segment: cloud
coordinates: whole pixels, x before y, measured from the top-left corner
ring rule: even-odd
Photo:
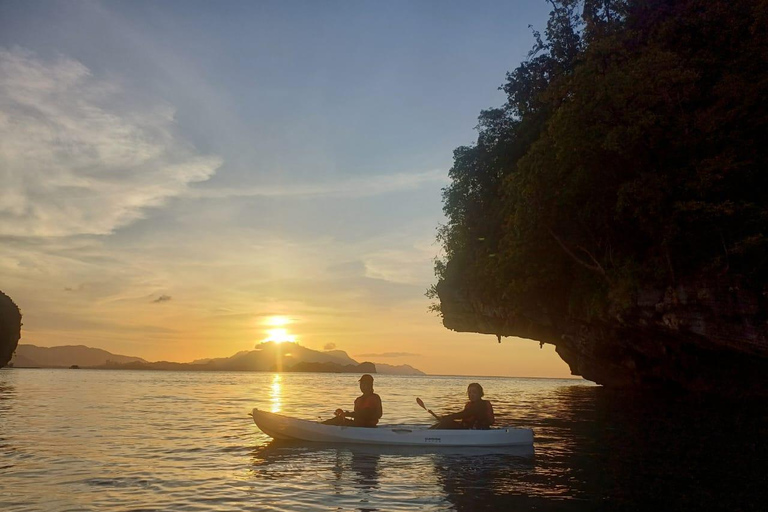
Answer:
[[[417,353],[399,352],[385,352],[383,353],[370,353],[356,354],[356,357],[382,358],[391,358],[414,357],[419,357],[422,355]]]
[[[354,177],[328,183],[303,183],[287,185],[268,185],[252,187],[234,188],[199,188],[189,189],[184,195],[195,198],[213,198],[222,199],[238,197],[311,197],[315,196],[334,197],[349,197],[358,198],[416,189],[426,184],[448,184],[449,180],[444,170],[431,170],[414,173],[397,173],[364,177]]]
[[[326,269],[326,275],[336,277],[357,277],[364,276],[366,272],[366,267],[363,261],[356,260],[329,265]]]
[[[161,295],[156,299],[151,302],[155,303],[159,303],[166,302],[172,300],[172,297],[168,295]]]
[[[146,208],[160,206],[170,198],[181,195],[191,183],[208,180],[222,163],[219,158],[200,155],[176,134],[173,108],[166,104],[153,104],[145,100],[133,98],[115,82],[95,76],[80,62],[64,57],[47,62],[28,51],[16,48],[9,50],[0,48],[0,182],[0,236],[66,236],[88,234],[107,234],[142,217]]]
[[[334,350],[336,348],[336,344],[334,343],[328,343],[324,345],[323,350],[328,351]]]

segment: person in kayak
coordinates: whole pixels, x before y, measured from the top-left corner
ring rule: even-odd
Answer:
[[[468,385],[467,393],[469,400],[462,411],[440,417],[438,423],[432,426],[433,429],[488,429],[493,425],[495,421],[493,409],[491,402],[483,399],[484,393],[482,386],[477,383],[472,383]]]
[[[374,378],[368,374],[364,374],[359,380],[360,388],[363,394],[354,401],[354,409],[352,412],[339,409],[335,410],[335,417],[323,422],[325,424],[334,425],[364,427],[372,428],[376,426],[382,415],[382,403],[378,394],[374,393],[373,384]]]

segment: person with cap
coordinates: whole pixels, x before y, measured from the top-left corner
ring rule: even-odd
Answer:
[[[354,409],[352,412],[339,409],[335,410],[335,417],[323,422],[324,424],[372,428],[376,426],[382,415],[382,403],[378,394],[374,393],[373,384],[374,378],[369,374],[364,374],[359,380],[360,389],[363,394],[356,399],[354,403]]]

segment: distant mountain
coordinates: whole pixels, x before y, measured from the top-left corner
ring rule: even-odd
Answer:
[[[23,355],[16,353],[8,364],[19,368],[33,368],[40,367],[39,363],[32,360]]]
[[[357,364],[357,362],[348,355],[345,351],[341,350],[331,350],[329,351],[325,351],[321,353],[325,356],[331,357],[335,360],[340,362],[340,364]]]
[[[346,352],[339,350],[321,352],[304,347],[296,343],[282,343],[266,342],[258,345],[254,350],[240,352],[230,357],[211,359],[205,365],[214,370],[249,371],[264,371],[287,370],[299,363],[331,363],[343,366],[360,364],[348,356]]]
[[[368,362],[357,364],[342,365],[328,362],[322,363],[300,362],[285,370],[291,372],[303,372],[326,373],[354,373],[358,374],[371,373],[377,373],[377,368],[374,363]]]
[[[411,366],[406,364],[398,365],[392,365],[381,363],[375,363],[378,374],[406,375],[425,375],[427,374]]]
[[[81,367],[105,365],[109,361],[117,363],[146,362],[143,358],[127,356],[113,354],[104,350],[80,345],[72,346],[41,347],[25,344],[18,344],[14,357],[11,361],[15,367],[69,367],[76,364]]]
[[[173,370],[194,371],[249,371],[348,372],[419,375],[424,373],[408,365],[395,366],[368,362],[359,363],[342,350],[318,351],[304,347],[296,343],[282,343],[266,342],[258,345],[254,350],[242,351],[226,358],[199,359],[189,363],[170,362],[166,361],[150,362],[138,357],[116,355],[101,349],[80,346],[39,347],[32,345],[19,345],[12,363],[19,368],[30,367],[68,368],[75,365],[81,368]]]
[[[326,352],[319,352],[294,343],[282,343],[266,342],[260,344],[253,350],[239,352],[229,357],[197,360],[191,363],[159,362],[139,362],[117,363],[113,361],[109,364],[98,366],[105,368],[205,371],[264,371],[329,372],[342,373],[351,372],[376,373],[376,366],[369,362],[359,363],[352,359],[343,351],[338,350]]]

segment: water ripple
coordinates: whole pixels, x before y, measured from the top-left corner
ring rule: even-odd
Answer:
[[[24,511],[255,510],[425,510],[429,511],[650,509],[654,508],[756,510],[766,499],[766,418],[762,404],[719,404],[650,400],[613,393],[577,380],[482,379],[488,398],[492,400],[500,422],[535,429],[535,453],[330,446],[274,442],[258,430],[248,414],[254,406],[268,410],[278,404],[282,413],[313,420],[328,417],[337,406],[349,407],[358,393],[355,375],[282,374],[277,389],[274,375],[259,373],[195,373],[69,370],[3,370],[0,374],[0,510]],[[448,377],[401,377],[380,375],[375,381],[385,406],[384,423],[427,424],[431,418],[414,403],[418,395],[435,411],[449,412],[462,408],[469,379]]]

